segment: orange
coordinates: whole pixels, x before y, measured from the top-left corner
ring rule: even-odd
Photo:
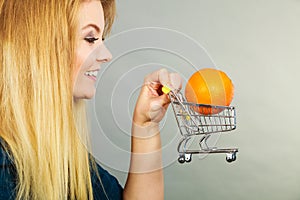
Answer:
[[[224,106],[229,106],[233,98],[234,94],[234,87],[230,78],[222,71],[215,69],[210,68],[206,68],[198,71],[193,74],[188,81],[186,85],[185,92],[185,96],[188,102],[191,102],[199,104],[204,104]],[[219,109],[207,106],[192,107],[195,111],[201,114],[208,115],[212,114],[216,114],[222,111],[224,109]]]

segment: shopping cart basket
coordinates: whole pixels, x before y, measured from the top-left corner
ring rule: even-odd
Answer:
[[[226,160],[229,162],[235,161],[238,150],[237,148],[225,148],[221,149],[216,147],[209,147],[207,142],[211,135],[215,133],[227,132],[236,129],[236,116],[235,107],[231,106],[219,106],[203,104],[199,104],[187,102],[183,96],[180,91],[173,91],[164,86],[163,91],[169,95],[177,123],[182,137],[178,145],[178,149],[179,157],[178,159],[179,163],[190,162],[192,159],[192,154],[203,154],[222,153],[226,153]],[[199,148],[195,149],[189,149],[189,141],[196,136],[200,136]],[[194,110],[210,111],[214,110],[218,110],[218,112],[211,112],[217,114],[200,114]]]

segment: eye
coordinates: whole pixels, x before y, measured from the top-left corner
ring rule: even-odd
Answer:
[[[91,37],[87,37],[83,39],[86,41],[87,41],[87,42],[92,44],[96,42],[94,41],[96,41],[100,38]]]

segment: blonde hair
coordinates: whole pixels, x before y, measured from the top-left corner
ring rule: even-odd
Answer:
[[[17,183],[16,199],[93,199],[93,193],[90,172],[90,159],[87,147],[89,143],[84,100],[74,102],[72,93],[73,89],[72,76],[74,72],[74,60],[77,36],[78,14],[82,0],[51,0],[42,2],[31,0],[0,0],[0,91],[0,135],[7,145],[3,146],[13,161],[16,169]],[[109,33],[115,14],[115,0],[102,0],[106,24],[105,29],[105,36]]]

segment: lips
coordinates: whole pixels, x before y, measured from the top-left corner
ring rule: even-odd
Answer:
[[[89,78],[93,80],[96,80],[98,73],[99,70],[97,69],[98,70],[93,70],[85,72],[84,75],[85,75]]]

